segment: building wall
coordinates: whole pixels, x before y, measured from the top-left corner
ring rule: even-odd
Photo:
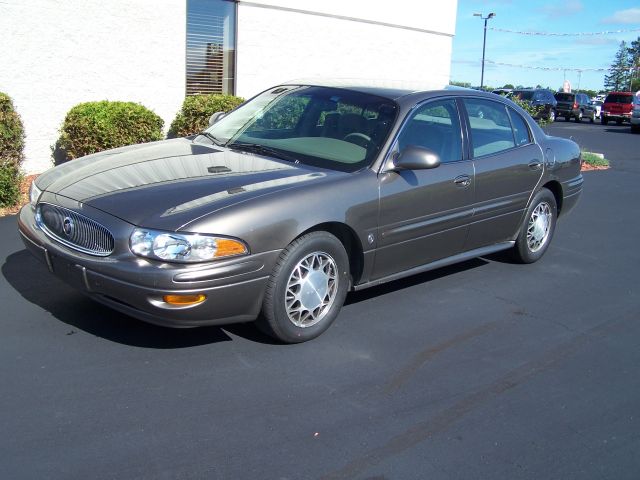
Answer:
[[[25,125],[26,141],[24,170],[28,173],[42,172],[52,165],[50,146],[56,141],[61,124],[67,111],[77,103],[107,99],[138,102],[153,110],[169,124],[185,99],[185,41],[186,7],[184,1],[172,0],[107,1],[101,0],[1,0],[0,5],[0,31],[2,35],[2,48],[0,52],[0,90],[11,96]]]
[[[413,0],[398,0],[391,2],[376,0],[257,0],[238,2],[237,74],[236,93],[241,96],[249,97],[273,85],[293,79],[323,77],[355,82],[362,81],[408,88],[431,88],[444,86],[449,82],[452,39],[455,29],[457,2],[420,2]]]

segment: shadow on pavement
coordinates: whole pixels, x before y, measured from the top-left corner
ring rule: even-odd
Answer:
[[[391,293],[420,284],[428,282],[457,273],[479,267],[490,263],[480,258],[476,258],[467,261],[434,270],[404,278],[356,292],[351,292],[347,297],[345,305],[355,304],[376,297]],[[496,260],[500,257],[495,256]]]
[[[148,324],[125,315],[97,303],[68,286],[48,272],[45,267],[26,250],[22,250],[10,255],[0,269],[8,282],[23,298],[47,311],[57,319],[73,327],[102,338],[122,344],[146,348],[167,349],[184,348],[233,340],[221,327],[204,327],[184,329],[168,328]],[[270,339],[259,332],[250,324],[225,327],[232,334],[261,343],[273,343]]]

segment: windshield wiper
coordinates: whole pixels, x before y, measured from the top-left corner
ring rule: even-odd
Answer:
[[[225,143],[210,133],[205,131],[202,132],[200,132],[199,135],[202,135],[210,139],[215,145],[219,146],[223,146],[224,144]]]
[[[226,145],[228,148],[275,157],[283,160],[295,163],[299,163],[298,159],[281,151],[277,149],[266,146],[259,144],[251,143],[235,142]]]

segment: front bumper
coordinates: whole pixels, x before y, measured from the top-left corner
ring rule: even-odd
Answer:
[[[259,314],[267,281],[281,251],[271,251],[212,263],[188,265],[158,262],[137,257],[129,252],[116,252],[108,257],[97,257],[72,250],[47,237],[36,225],[32,208],[28,204],[20,212],[18,219],[19,232],[27,249],[45,264],[50,272],[89,297],[118,311],[147,322],[171,327],[186,327],[227,324],[254,320]],[[176,306],[162,301],[165,294],[206,294],[206,300],[196,305]]]

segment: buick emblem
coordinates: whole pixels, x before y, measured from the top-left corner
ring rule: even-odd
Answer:
[[[73,221],[70,217],[65,217],[63,221],[63,230],[65,234],[69,237],[73,235],[75,227]]]

